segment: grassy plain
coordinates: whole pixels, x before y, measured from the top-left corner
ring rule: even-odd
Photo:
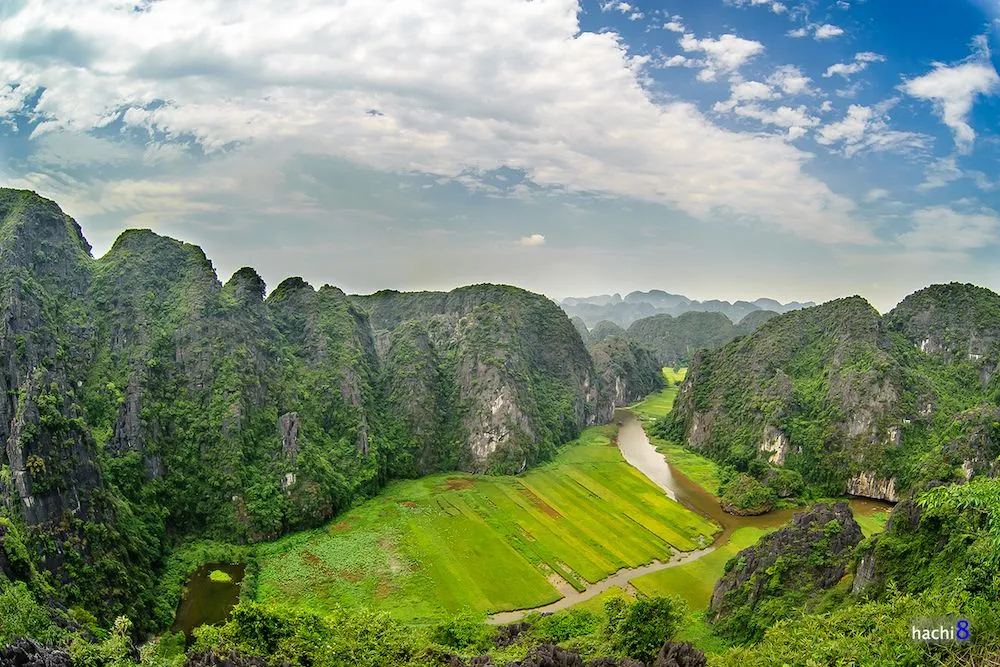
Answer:
[[[686,367],[675,371],[670,368],[663,368],[662,372],[666,383],[664,389],[647,397],[642,401],[631,407],[632,411],[642,419],[654,419],[662,417],[671,411],[674,400],[678,392],[677,382],[683,381],[686,374]]]
[[[684,598],[692,611],[700,611],[707,608],[715,582],[723,575],[726,562],[743,549],[753,545],[762,537],[772,531],[754,527],[742,527],[735,530],[728,542],[713,552],[695,561],[639,577],[629,582],[641,593],[648,596],[675,594]]]
[[[612,441],[613,427],[589,428],[578,441],[564,447],[554,461],[518,477],[490,477],[447,474],[391,484],[381,495],[347,512],[326,528],[295,534],[259,548],[258,599],[323,612],[338,606],[374,606],[408,622],[431,622],[456,613],[484,613],[541,606],[563,597],[555,586],[571,586],[580,590],[624,567],[633,567],[667,557],[673,550],[688,551],[698,547],[718,527],[666,497],[660,489],[624,461]]]

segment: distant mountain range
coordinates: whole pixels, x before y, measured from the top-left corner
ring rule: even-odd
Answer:
[[[590,328],[594,328],[599,322],[606,321],[627,329],[634,321],[655,315],[666,314],[676,316],[689,312],[719,312],[724,314],[734,323],[738,323],[749,313],[763,310],[783,313],[814,306],[814,302],[792,302],[784,304],[769,298],[760,298],[752,302],[746,301],[731,302],[720,300],[697,301],[684,296],[659,290],[651,290],[647,292],[635,291],[623,297],[619,293],[580,297],[569,297],[562,300],[560,305],[570,317],[579,317]]]

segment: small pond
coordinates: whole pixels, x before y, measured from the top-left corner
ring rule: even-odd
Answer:
[[[193,630],[199,626],[220,624],[226,621],[232,609],[239,602],[240,588],[245,572],[245,566],[223,563],[210,563],[199,567],[188,579],[184,595],[178,606],[172,631],[184,633],[189,644],[193,641]]]

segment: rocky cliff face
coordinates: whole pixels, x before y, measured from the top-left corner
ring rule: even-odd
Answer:
[[[726,574],[715,584],[710,605],[710,614],[719,632],[739,640],[756,640],[769,625],[786,614],[791,614],[809,598],[835,585],[844,577],[852,560],[854,548],[862,541],[862,532],[846,502],[833,505],[818,505],[805,512],[797,513],[789,525],[761,539],[757,544],[742,551],[726,565]]]
[[[966,470],[965,476],[991,469],[997,456],[992,440],[992,415],[997,393],[992,381],[992,337],[994,313],[1000,297],[978,287],[949,285],[931,287],[908,298],[884,318],[858,296],[768,319],[756,332],[713,351],[704,351],[694,359],[676,403],[669,434],[721,461],[749,470],[757,461],[798,470],[808,482],[830,493],[846,493],[894,501],[915,483],[935,476],[949,480],[954,474],[919,463],[921,454],[935,453],[931,460]]]
[[[445,433],[445,438],[462,437],[466,446],[456,459],[461,467],[474,471],[497,470],[515,472],[549,455],[554,445],[574,437],[582,427],[610,418],[590,356],[574,326],[552,301],[519,289],[489,285],[464,288],[448,293],[402,293],[387,291],[353,299],[370,314],[376,339],[386,342],[390,355],[383,367],[384,381],[395,390],[395,403],[409,402],[413,396],[434,396],[437,413],[404,411],[404,418],[428,433]],[[446,416],[455,412],[463,416],[457,432]]]
[[[601,422],[611,420],[614,408],[630,405],[659,390],[665,385],[659,362],[652,351],[640,345],[622,338],[613,338],[590,346],[589,350],[599,377],[602,396],[600,402],[602,412],[598,415]]]
[[[0,190],[0,495],[5,540],[24,540],[37,565],[61,578],[72,568],[75,584],[65,588],[65,600],[112,616],[132,610],[137,618],[156,617],[152,583],[166,540],[175,533],[254,541],[322,522],[389,479],[448,469],[515,472],[545,458],[584,427],[610,417],[612,400],[576,328],[549,299],[513,288],[483,284],[446,293],[406,294],[390,292],[354,298],[329,285],[316,289],[299,278],[288,278],[266,297],[265,283],[253,269],[243,267],[223,285],[202,249],[140,229],[124,232],[105,256],[94,260],[78,226],[53,203],[26,191]],[[655,371],[643,364],[618,376],[630,397],[650,382],[628,374]]]

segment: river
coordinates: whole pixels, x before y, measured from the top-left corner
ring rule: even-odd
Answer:
[[[529,613],[547,613],[562,610],[592,598],[613,587],[626,587],[630,581],[641,576],[694,561],[712,552],[729,541],[731,535],[738,527],[751,526],[764,529],[777,527],[789,521],[797,509],[781,509],[757,516],[741,517],[730,515],[722,510],[717,499],[674,468],[649,440],[639,419],[628,408],[615,411],[615,421],[618,426],[617,444],[625,460],[657,485],[672,499],[692,510],[713,520],[722,527],[712,544],[704,549],[678,554],[666,561],[656,561],[640,567],[623,569],[600,581],[587,586],[584,591],[568,590],[561,599],[548,605],[531,609],[502,612],[491,616],[489,620],[494,624],[517,622]],[[855,498],[848,501],[854,513],[866,515],[892,507],[886,502]]]

